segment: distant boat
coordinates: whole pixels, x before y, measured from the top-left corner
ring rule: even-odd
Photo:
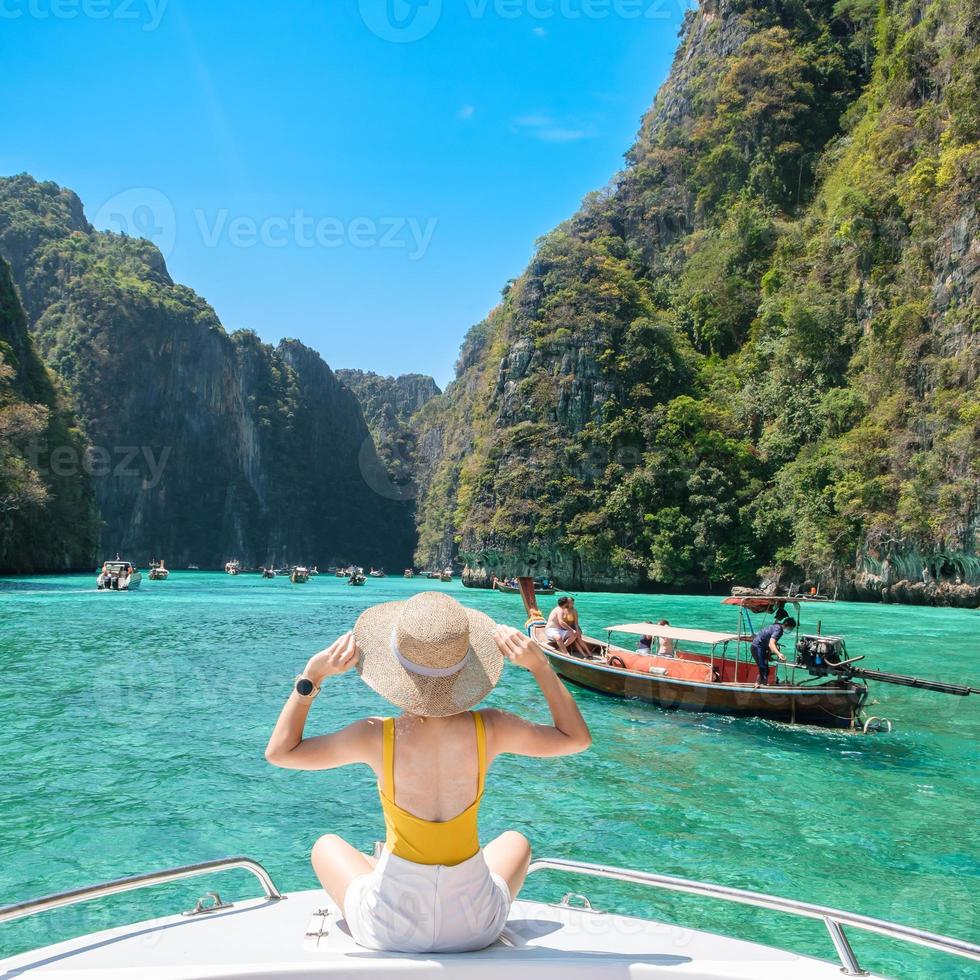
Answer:
[[[307,582],[310,576],[309,570],[305,567],[297,566],[292,571],[290,575],[290,579],[293,584],[303,584]]]
[[[521,589],[519,583],[515,580],[502,580],[498,579],[494,581],[493,588],[498,591],[510,594],[521,594]],[[544,585],[538,580],[534,580],[535,593],[539,595],[554,595],[557,589],[551,584]]]
[[[446,567],[439,575],[439,579],[443,582],[451,582],[453,578],[452,568]]]
[[[234,576],[240,574],[241,568],[240,562],[236,560],[227,561],[224,567],[227,574]]]
[[[437,580],[441,579],[441,575],[442,573],[436,570],[431,570],[426,573],[426,578],[432,580]]]
[[[267,579],[273,579],[276,577],[277,573],[274,568],[262,568],[262,578]]]
[[[135,563],[117,559],[110,561],[104,562],[102,568],[97,577],[97,586],[100,591],[131,591],[139,588],[142,578],[141,573]]]
[[[353,586],[362,586],[366,584],[367,579],[362,573],[354,572],[348,580],[348,585]]]
[[[189,564],[187,570],[193,570],[195,571],[200,570],[200,566],[196,564]]]
[[[163,560],[156,562],[151,561],[151,568],[149,574],[149,579],[155,581],[168,579],[169,574],[169,570],[165,568],[165,564]]]
[[[372,568],[369,573],[369,576],[373,578],[382,578],[386,577],[384,571],[380,569],[376,569]]]
[[[412,579],[415,577],[415,573],[413,569],[409,568],[404,571],[404,579]]]
[[[335,573],[335,577],[340,578],[348,578],[350,573],[348,569],[338,568]]]

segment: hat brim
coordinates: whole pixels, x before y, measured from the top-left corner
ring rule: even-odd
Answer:
[[[484,613],[464,607],[469,623],[470,648],[464,665],[459,672],[448,677],[433,678],[411,672],[400,663],[392,650],[391,637],[404,601],[393,601],[371,607],[361,614],[354,627],[354,636],[361,653],[356,668],[365,683],[386,700],[408,712],[427,717],[445,717],[468,710],[483,700],[499,681],[503,668],[503,658],[493,638],[494,621]]]

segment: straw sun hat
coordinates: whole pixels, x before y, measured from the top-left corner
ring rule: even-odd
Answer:
[[[358,618],[354,628],[355,639],[361,651],[357,669],[365,683],[388,701],[411,713],[431,717],[449,716],[469,709],[481,701],[498,682],[503,668],[503,658],[493,638],[494,621],[485,614],[466,608],[448,595],[432,591],[420,593],[407,600],[384,603],[368,609]]]

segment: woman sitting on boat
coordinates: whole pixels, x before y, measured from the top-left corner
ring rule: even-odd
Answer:
[[[282,711],[266,750],[266,759],[283,768],[321,770],[361,763],[375,770],[387,834],[385,846],[376,862],[333,833],[321,837],[313,847],[312,863],[324,888],[342,911],[354,940],[368,949],[409,952],[459,952],[483,948],[497,940],[526,875],[531,849],[525,836],[509,830],[481,848],[476,824],[488,766],[502,753],[549,758],[584,751],[592,740],[577,706],[535,642],[516,629],[495,625],[487,615],[465,608],[447,595],[427,591],[404,601],[386,603],[364,611],[353,630],[311,658]],[[396,718],[366,718],[331,734],[303,738],[309,708],[326,679],[355,667],[367,685],[404,712]],[[496,708],[472,711],[498,682],[505,658],[532,673],[551,711],[553,725],[538,725]]]

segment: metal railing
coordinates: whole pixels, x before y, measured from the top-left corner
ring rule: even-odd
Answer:
[[[49,910],[80,903],[129,891],[203,875],[213,872],[234,869],[247,870],[259,880],[269,901],[278,901],[284,898],[264,867],[258,862],[246,857],[232,857],[132,876],[0,907],[0,924]]]
[[[548,870],[628,882],[658,889],[706,897],[823,921],[838,954],[844,976],[865,976],[843,930],[843,926],[852,926],[877,934],[975,960],[980,961],[980,945],[875,918],[809,903],[721,885],[647,872],[562,859],[543,858],[532,861],[527,874]],[[284,898],[263,865],[246,857],[232,857],[133,876],[0,907],[0,924],[54,909],[134,890],[226,870],[246,869],[260,881],[268,901],[278,901]]]
[[[884,936],[927,947],[946,953],[980,961],[980,945],[871,917],[813,904],[726,886],[665,875],[561,859],[533,859],[527,874],[543,870],[550,870],[629,882],[659,889],[712,898],[744,905],[765,908],[802,917],[823,920],[842,965],[842,973],[847,976],[868,976],[867,971],[862,970],[842,927],[851,926]]]

